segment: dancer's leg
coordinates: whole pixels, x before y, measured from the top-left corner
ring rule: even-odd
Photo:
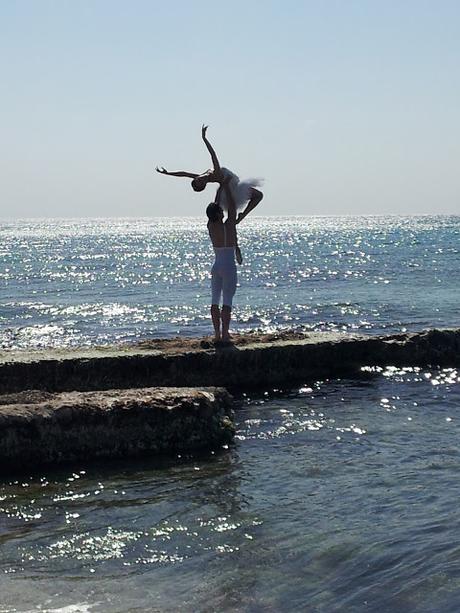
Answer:
[[[250,199],[246,208],[246,209],[248,213],[254,209],[260,202],[263,198],[263,193],[259,190],[255,188],[252,188],[250,194]]]
[[[259,190],[255,188],[250,188],[250,199],[248,203],[243,212],[238,215],[237,220],[237,224],[241,222],[260,202],[263,198],[263,193]]]

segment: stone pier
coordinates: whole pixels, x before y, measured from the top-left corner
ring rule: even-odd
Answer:
[[[226,347],[214,347],[211,342],[192,339],[177,339],[150,341],[134,346],[106,347],[82,349],[0,352],[0,393],[14,392],[29,389],[39,389],[47,391],[82,391],[163,386],[185,386],[189,387],[220,386],[235,390],[258,388],[287,387],[306,380],[356,375],[362,366],[408,365],[419,366],[460,366],[460,329],[446,329],[407,334],[372,336],[333,333],[260,335],[252,334],[237,337],[233,345]]]

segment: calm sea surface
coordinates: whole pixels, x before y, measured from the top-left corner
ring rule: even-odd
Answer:
[[[0,480],[0,612],[27,611],[117,611],[310,611],[323,613],[356,611],[453,612],[460,611],[460,517],[457,480],[460,470],[460,373],[453,369],[418,369],[409,364],[403,369],[372,370],[364,380],[305,381],[299,389],[269,390],[238,398],[236,445],[203,456],[98,465],[80,465]],[[161,336],[209,334],[208,277],[211,255],[201,220],[141,220],[14,221],[0,223],[0,336],[3,349],[114,343]],[[235,307],[236,330],[286,328],[355,331],[371,334],[445,326],[460,326],[459,299],[460,290],[459,217],[256,218],[240,231],[244,260]]]
[[[164,336],[209,334],[211,327],[209,312],[209,272],[213,257],[203,219],[155,219],[55,220],[0,222],[0,348],[21,348],[102,344]],[[426,327],[460,325],[459,295],[460,279],[460,216],[444,217],[301,217],[255,218],[239,225],[240,242],[245,260],[240,272],[234,312],[235,331],[300,327],[306,330],[338,330],[376,333],[422,329]]]

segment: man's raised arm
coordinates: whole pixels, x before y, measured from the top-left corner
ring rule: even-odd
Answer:
[[[240,248],[238,244],[238,238],[236,230],[236,225],[237,221],[236,216],[236,206],[234,198],[231,190],[229,186],[230,177],[228,177],[223,183],[220,189],[224,189],[227,197],[228,207],[228,215],[227,222],[234,224],[234,228],[235,232],[234,234],[235,240],[235,255],[237,263],[240,265],[242,264],[243,260]]]
[[[222,189],[224,189],[227,198],[228,206],[228,213],[227,220],[231,222],[236,223],[236,206],[235,202],[234,197],[230,188],[229,184],[230,176],[222,184]]]

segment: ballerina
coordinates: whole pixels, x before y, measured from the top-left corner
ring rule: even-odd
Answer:
[[[254,179],[241,181],[237,175],[225,167],[221,167],[215,151],[207,138],[206,134],[208,126],[202,125],[202,138],[210,154],[214,169],[210,169],[203,173],[196,173],[185,171],[178,171],[172,172],[168,171],[163,167],[156,167],[157,172],[170,176],[192,178],[191,185],[194,191],[198,192],[203,191],[208,183],[218,183],[219,185],[215,199],[227,214],[230,206],[228,197],[226,190],[222,190],[223,183],[226,182],[233,198],[236,209],[239,213],[235,223],[238,224],[256,207],[263,198],[263,193],[256,186],[260,186],[260,180]],[[242,210],[245,203],[248,205]]]

